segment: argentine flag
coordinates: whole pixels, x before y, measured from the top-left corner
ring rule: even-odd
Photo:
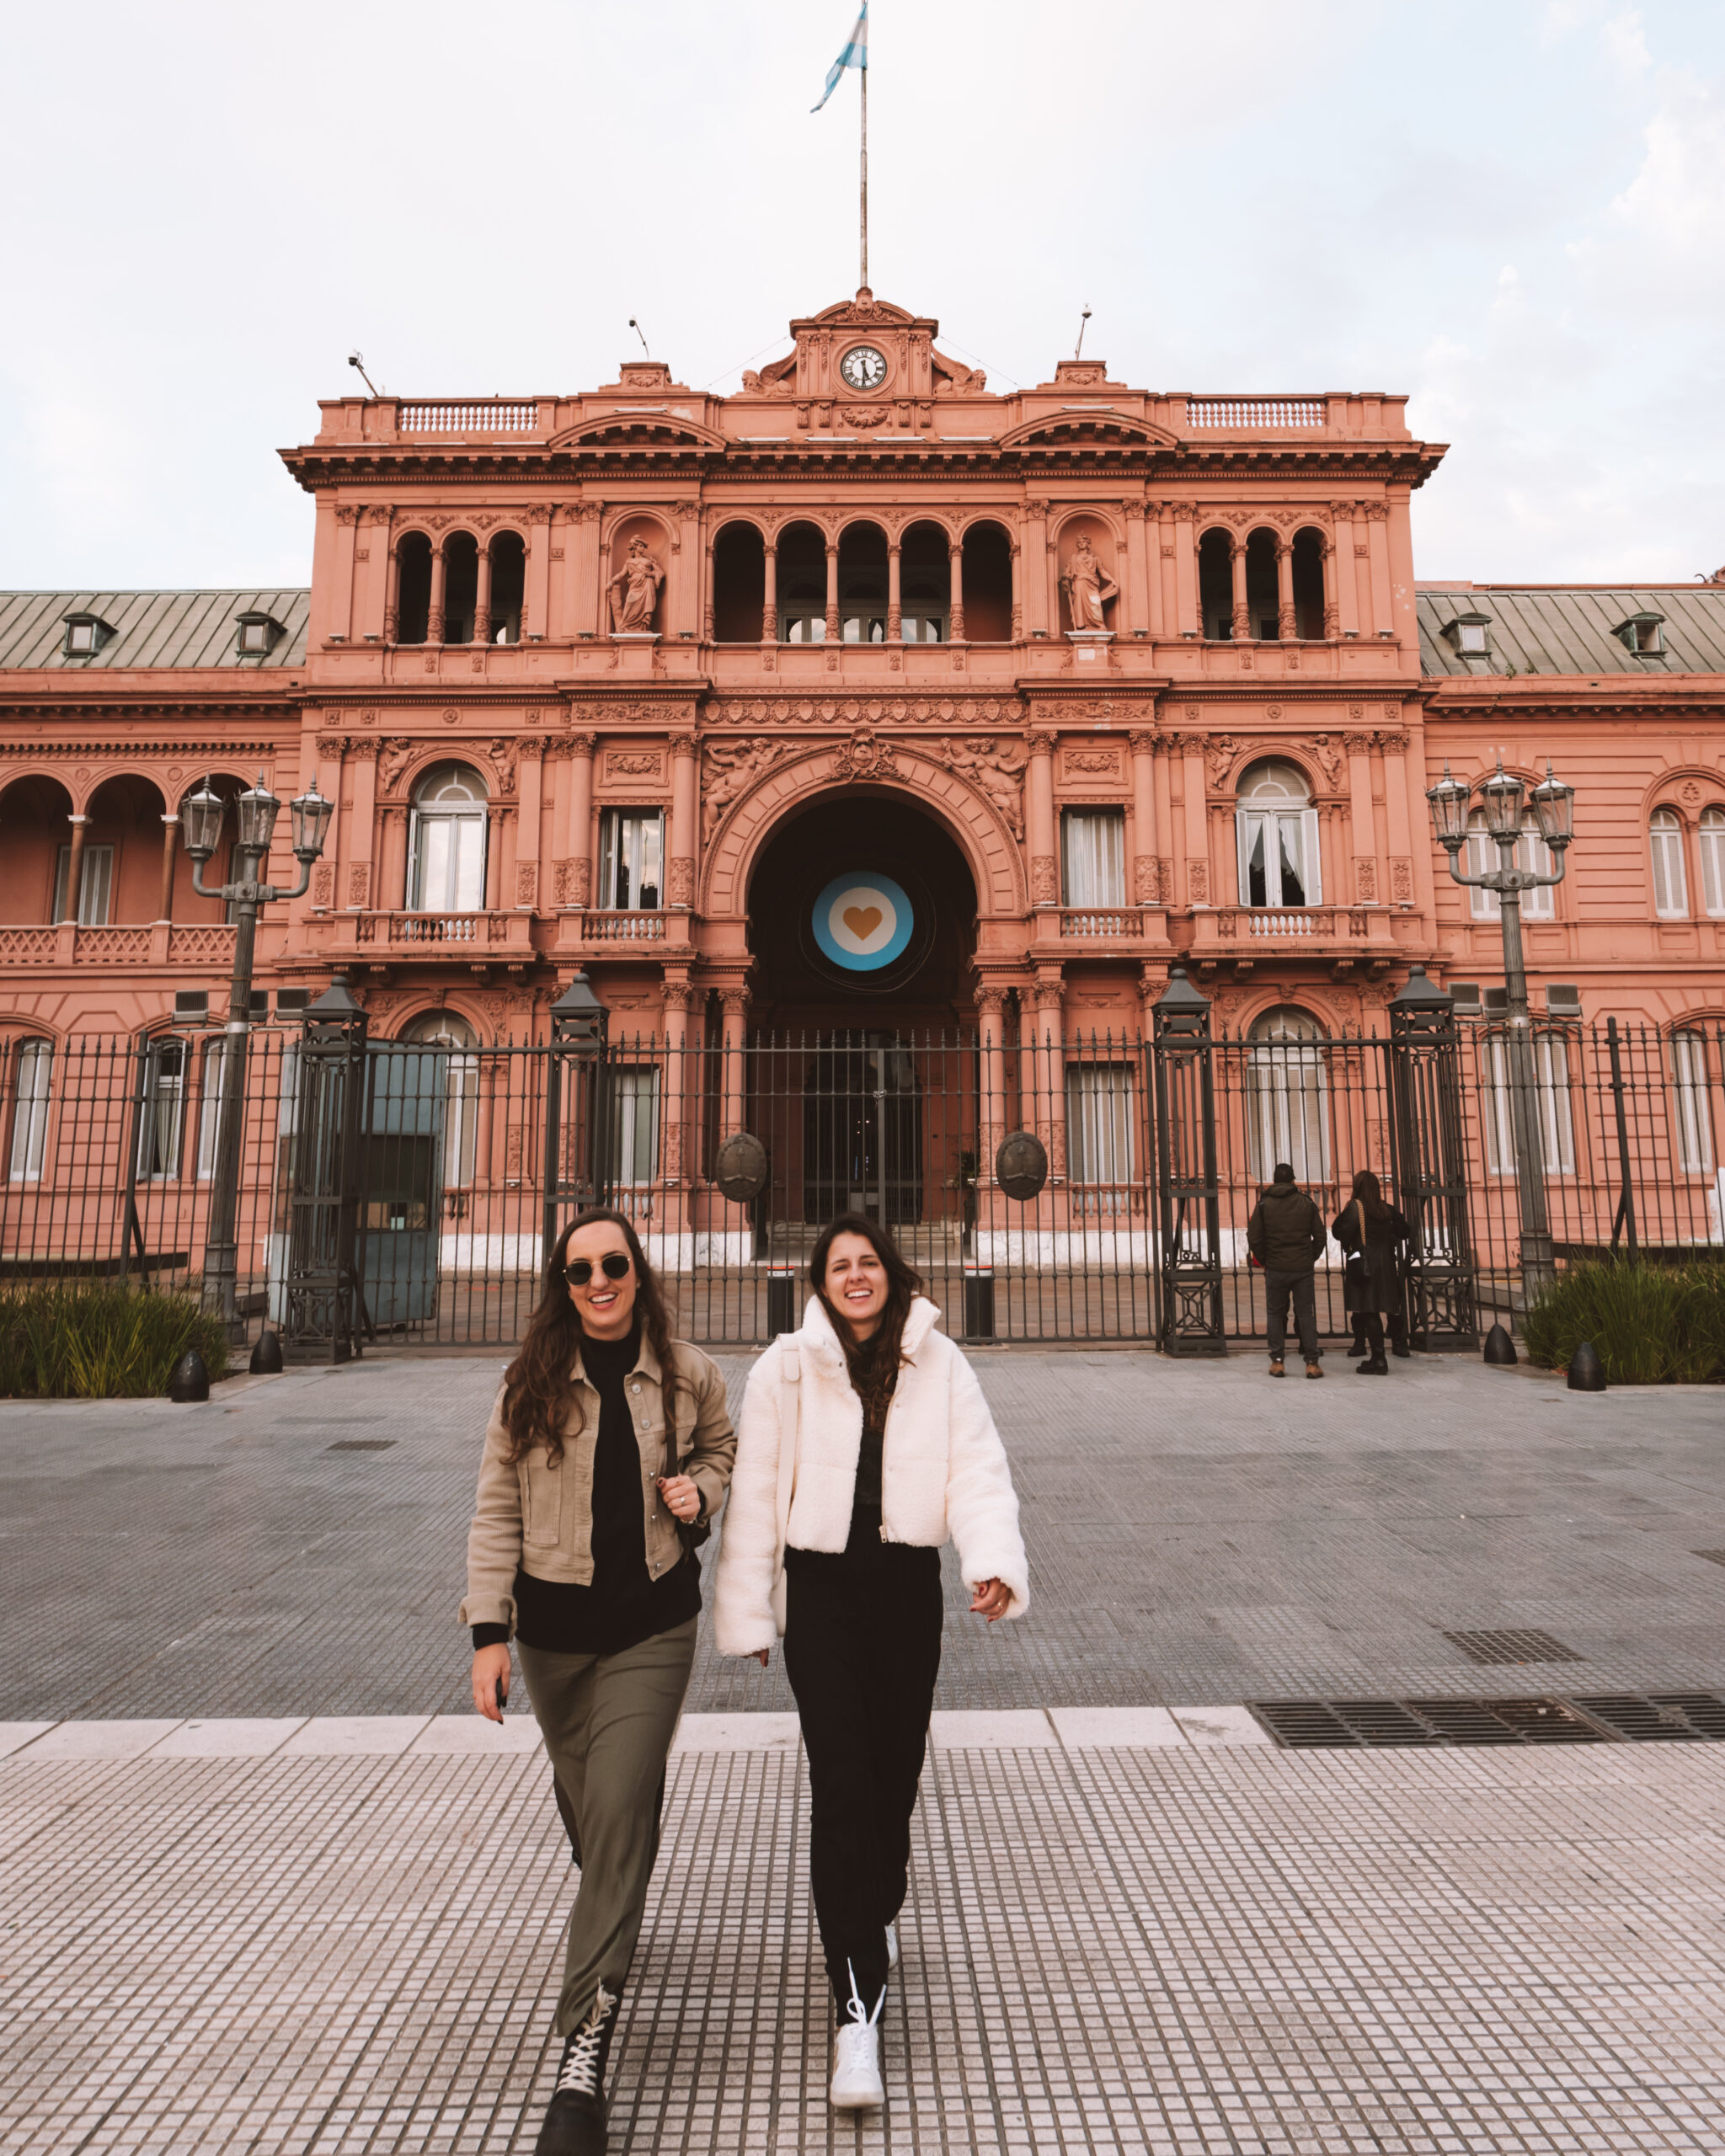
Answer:
[[[811,111],[818,112],[829,99],[847,67],[866,71],[868,64],[868,5],[865,0],[847,43],[829,72],[822,98]]]

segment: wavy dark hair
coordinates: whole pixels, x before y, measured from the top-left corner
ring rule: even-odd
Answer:
[[[864,1406],[865,1418],[883,1415],[903,1363],[902,1336],[914,1297],[922,1291],[922,1279],[903,1257],[888,1231],[865,1214],[852,1212],[836,1216],[821,1231],[810,1257],[809,1279],[843,1349],[851,1380]],[[825,1278],[832,1245],[838,1236],[847,1234],[859,1235],[870,1244],[887,1275],[888,1294],[879,1327],[867,1343],[855,1341],[849,1321],[842,1316],[826,1294]]]
[[[1375,1172],[1365,1168],[1354,1174],[1349,1202],[1359,1200],[1367,1228],[1381,1227],[1391,1219],[1392,1208],[1383,1199],[1380,1179]]]
[[[503,1420],[510,1438],[510,1460],[515,1463],[541,1444],[553,1463],[562,1459],[563,1422],[574,1395],[574,1364],[585,1332],[564,1277],[567,1248],[574,1235],[590,1226],[608,1223],[620,1230],[633,1264],[639,1324],[672,1392],[684,1380],[673,1363],[670,1319],[662,1287],[644,1254],[633,1225],[622,1212],[605,1206],[586,1209],[565,1227],[553,1250],[540,1301],[531,1319],[521,1349],[505,1372]]]

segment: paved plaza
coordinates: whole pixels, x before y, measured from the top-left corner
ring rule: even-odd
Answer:
[[[1725,1744],[1598,1742],[1322,1752],[1280,1748],[1247,1703],[1725,1691],[1725,1402],[1716,1390],[1572,1395],[1553,1380],[1439,1358],[1397,1364],[1390,1381],[1268,1382],[1256,1355],[1200,1366],[1098,1350],[979,1355],[1023,1498],[1036,1601],[1023,1623],[985,1631],[953,1609],[916,1838],[903,1963],[886,2014],[887,2110],[839,2126],[825,2104],[827,2014],[806,1884],[807,1790],[781,1674],[702,1654],[669,1780],[663,1853],[614,2066],[613,2152],[825,2150],[1715,2151],[1725,2143]],[[278,2151],[530,2150],[556,2062],[547,2033],[573,1877],[530,1721],[498,1731],[463,1711],[467,1642],[454,1618],[478,1441],[499,1361],[392,1360],[218,1387],[210,1404],[0,1405],[0,1513],[12,1650],[0,1671],[0,2149]],[[1446,1634],[1541,1633],[1551,1659],[1487,1670]]]

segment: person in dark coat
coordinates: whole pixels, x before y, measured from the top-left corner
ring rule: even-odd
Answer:
[[[1401,1252],[1412,1238],[1412,1228],[1403,1215],[1383,1198],[1379,1177],[1368,1169],[1354,1175],[1349,1201],[1332,1225],[1332,1232],[1347,1256],[1344,1273],[1344,1309],[1364,1316],[1369,1357],[1356,1366],[1359,1374],[1386,1374],[1384,1317],[1389,1315],[1393,1329],[1402,1304]]]
[[[1314,1269],[1327,1246],[1322,1213],[1311,1198],[1297,1186],[1290,1163],[1277,1163],[1271,1184],[1264,1189],[1249,1219],[1247,1231],[1248,1251],[1265,1273],[1270,1375],[1284,1376],[1286,1321],[1290,1299],[1307,1378],[1315,1380],[1324,1375],[1317,1347]]]

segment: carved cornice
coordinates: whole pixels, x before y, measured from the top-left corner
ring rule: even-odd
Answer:
[[[119,741],[56,739],[51,743],[0,740],[0,757],[44,762],[79,758],[122,757],[147,776],[151,766],[171,757],[241,759],[277,756],[286,745],[281,740],[213,741],[206,737],[194,740],[152,740],[142,744],[134,738]]]

